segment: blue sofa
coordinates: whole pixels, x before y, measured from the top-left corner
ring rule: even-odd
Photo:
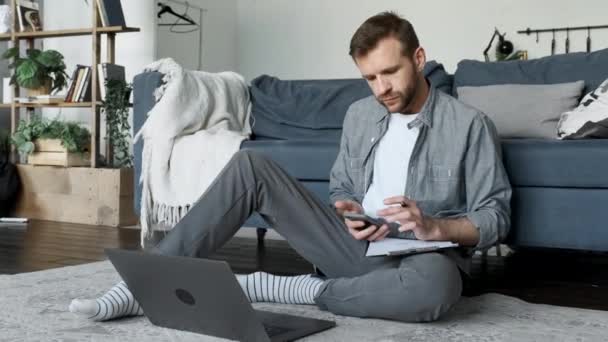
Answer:
[[[513,188],[512,209],[512,226],[507,241],[510,246],[553,248],[603,252],[608,250],[608,140],[507,139],[501,140],[503,160]],[[243,143],[241,148],[260,152],[274,160],[323,200],[328,201],[328,186],[330,169],[338,153],[342,119],[350,103],[371,94],[365,82],[360,79],[283,81],[263,75],[251,82],[253,138]],[[546,57],[537,60],[488,63],[466,60],[460,62],[454,75],[447,74],[439,63],[429,62],[424,72],[434,86],[447,93],[455,93],[456,86],[475,86],[512,83],[529,84],[559,83],[586,80],[584,94],[594,89],[608,76],[608,49],[592,53],[578,53]],[[134,130],[139,130],[153,104],[153,91],[162,81],[162,75],[157,73],[143,73],[134,78]],[[258,227],[258,237],[262,238],[268,224],[260,217],[254,214],[244,226]],[[135,159],[135,178],[140,179],[142,142],[134,145]],[[136,181],[135,209],[139,211],[141,189]]]

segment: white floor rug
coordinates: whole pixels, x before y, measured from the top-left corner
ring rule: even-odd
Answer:
[[[315,306],[256,304],[255,308],[335,320],[338,327],[303,340],[305,341],[487,341],[608,341],[608,312],[532,304],[496,293],[473,298],[463,298],[448,315],[438,322],[423,324],[409,324],[373,319],[362,319],[339,316],[318,310]],[[91,264],[10,276],[0,276],[0,341],[118,341],[122,342],[141,341],[217,341],[221,339],[156,327],[142,317],[102,323],[95,323],[76,316],[66,310],[71,299],[77,297],[94,297],[100,295],[120,279],[108,261]]]

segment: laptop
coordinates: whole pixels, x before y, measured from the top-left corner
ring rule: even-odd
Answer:
[[[154,325],[240,341],[292,341],[334,327],[336,322],[263,311],[254,310],[229,266],[226,262],[199,258],[165,256],[140,252],[117,249],[106,249],[106,254],[141,306],[146,316]]]

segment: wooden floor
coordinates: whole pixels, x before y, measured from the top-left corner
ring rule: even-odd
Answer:
[[[479,256],[474,257],[472,279],[466,284],[465,295],[470,296],[490,292],[496,292],[518,297],[531,302],[604,310],[608,310],[608,254],[601,255],[558,251],[518,251],[505,257],[489,256],[485,259]],[[87,263],[105,259],[103,248],[139,249],[139,231],[135,230],[40,221],[32,221],[25,227],[0,227],[0,274],[12,274]],[[211,258],[227,260],[236,273],[248,273],[260,269],[273,273],[285,275],[311,273],[312,266],[292,250],[285,241],[266,240],[264,250],[259,250],[255,239],[234,238]]]

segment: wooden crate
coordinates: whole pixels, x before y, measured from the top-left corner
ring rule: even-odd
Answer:
[[[90,155],[88,152],[82,153],[74,153],[68,152],[66,148],[61,145],[61,140],[57,139],[37,139],[34,143],[35,147],[34,152],[28,155],[28,164],[33,165],[45,165],[69,167],[74,166],[86,166],[90,165]]]
[[[37,139],[34,143],[35,147],[34,152],[28,156],[28,164],[33,165],[45,165],[69,167],[74,166],[86,166],[90,165],[90,155],[88,152],[82,153],[74,153],[68,152],[66,148],[62,146],[60,139]]]
[[[16,215],[33,219],[118,227],[136,224],[139,218],[134,214],[133,200],[133,170],[129,168],[121,169],[103,169],[99,168],[38,166],[20,164],[18,169],[23,185],[21,196],[18,202]]]

